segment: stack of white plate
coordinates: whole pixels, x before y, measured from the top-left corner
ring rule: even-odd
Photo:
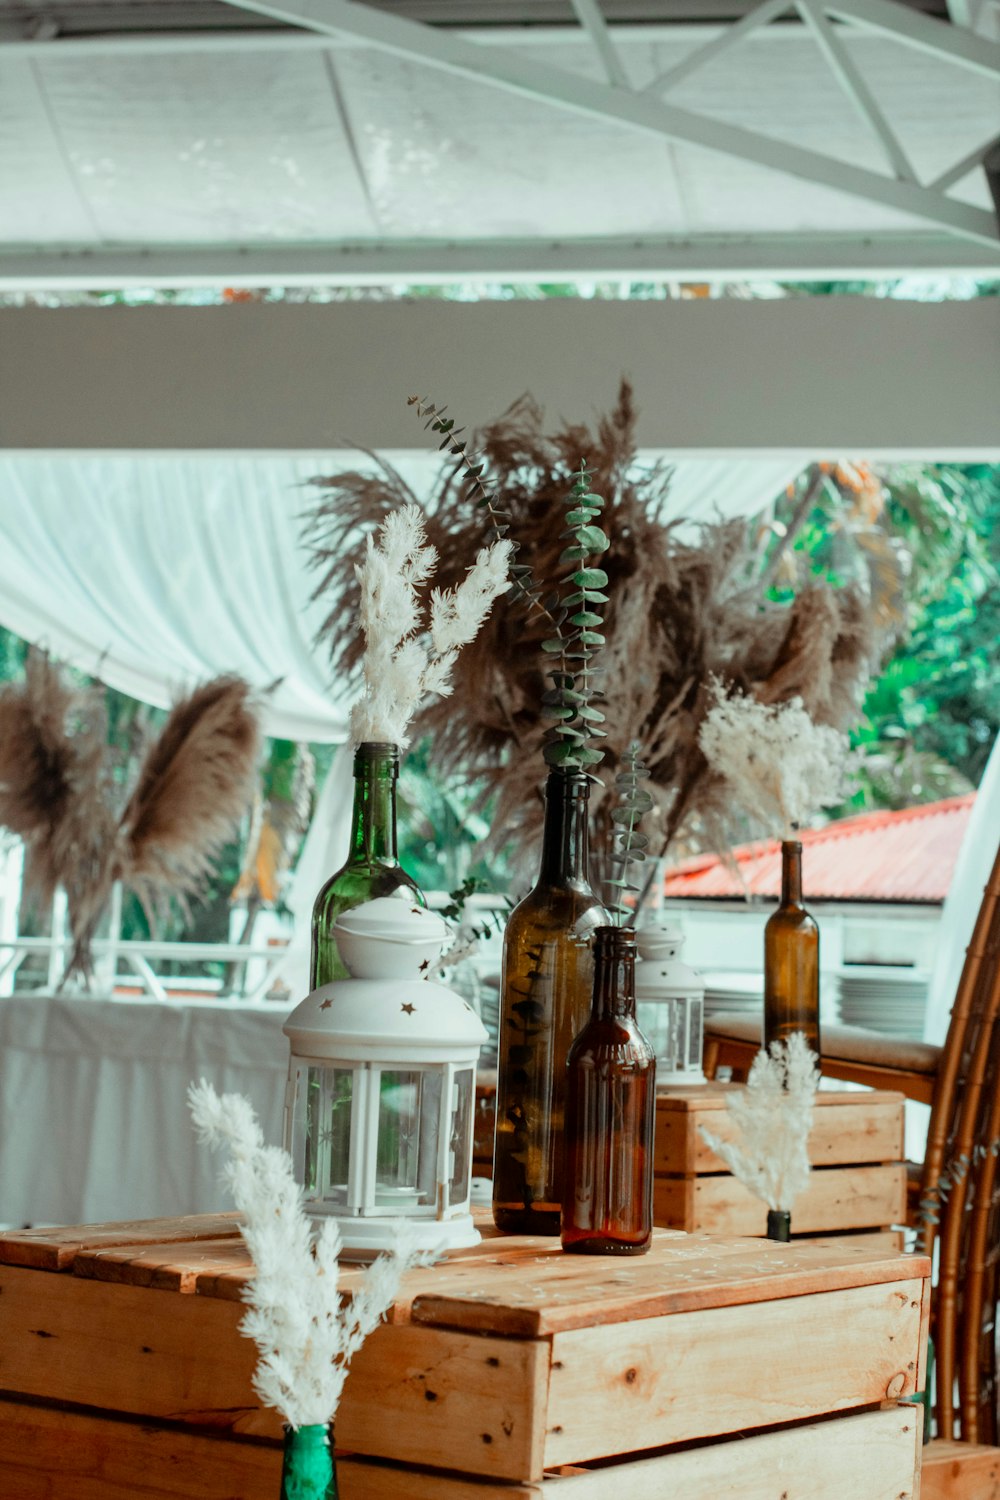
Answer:
[[[760,1015],[763,1007],[763,979],[761,973],[730,971],[704,972],[705,988],[704,1014],[706,1018],[722,1012],[735,1014]]]
[[[843,969],[840,976],[840,1019],[843,1024],[862,1027],[888,1035],[912,1039],[922,1037],[928,985],[928,971],[909,968],[898,968],[876,965],[852,965]]]

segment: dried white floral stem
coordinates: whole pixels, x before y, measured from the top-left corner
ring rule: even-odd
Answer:
[[[200,1139],[229,1153],[222,1174],[245,1221],[240,1228],[256,1268],[242,1295],[249,1308],[239,1326],[242,1333],[256,1342],[259,1353],[253,1388],[263,1403],[277,1409],[291,1427],[329,1423],[335,1415],[351,1357],[393,1304],[405,1269],[428,1259],[405,1241],[372,1263],[361,1287],[348,1301],[342,1298],[339,1286],[340,1233],[335,1218],[325,1219],[315,1239],[287,1151],[266,1145],[250,1102],[240,1094],[219,1095],[204,1079],[188,1088],[189,1108]]]
[[[462,583],[451,591],[431,590],[428,622],[420,592],[432,575],[438,558],[435,548],[426,542],[425,518],[418,505],[406,505],[389,514],[375,536],[368,537],[365,561],[354,569],[361,589],[360,621],[366,644],[362,665],[364,683],[362,695],[351,711],[350,728],[353,742],[378,741],[408,745],[408,727],[421,702],[429,695],[447,696],[452,690],[451,675],[460,648],[474,638],[497,597],[507,589],[512,544],[504,539],[480,550]]]
[[[796,1031],[784,1042],[772,1042],[769,1054],[761,1049],[752,1065],[746,1086],[727,1094],[726,1107],[736,1128],[736,1140],[724,1140],[703,1125],[698,1126],[703,1139],[726,1164],[734,1176],[773,1211],[788,1212],[807,1184],[810,1171],[808,1140],[813,1121],[815,1096],[819,1081],[815,1054],[809,1049],[804,1034]]]
[[[794,840],[821,807],[839,801],[844,794],[849,755],[847,738],[833,728],[813,722],[799,697],[771,707],[752,697],[738,694],[728,695],[718,679],[712,685],[714,701],[700,729],[699,744],[711,768],[729,784],[734,799],[753,822],[763,823],[774,836]]]

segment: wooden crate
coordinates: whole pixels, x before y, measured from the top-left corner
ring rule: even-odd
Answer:
[[[651,1253],[635,1260],[563,1256],[554,1240],[489,1236],[476,1248],[409,1274],[392,1316],[355,1358],[336,1425],[345,1500],[463,1500],[565,1494],[572,1500],[597,1500],[621,1477],[634,1500],[683,1491],[686,1500],[728,1495],[775,1500],[782,1494],[876,1500],[913,1496],[920,1412],[895,1402],[922,1386],[929,1266],[925,1260],[880,1250],[699,1238],[659,1230]],[[0,1236],[0,1492],[26,1500],[60,1494],[83,1500],[169,1495],[184,1500],[274,1497],[280,1465],[278,1420],[251,1393],[254,1347],[238,1334],[240,1294],[251,1269],[232,1217]],[[346,1270],[345,1291],[357,1286],[359,1271]]]
[[[808,1145],[813,1169],[808,1187],[794,1207],[793,1232],[810,1236],[877,1231],[892,1236],[886,1243],[899,1243],[891,1228],[906,1221],[906,1170],[903,1162],[904,1098],[897,1093],[821,1091],[817,1096],[815,1121]],[[698,1128],[703,1123],[723,1140],[733,1136],[733,1124],[724,1102],[734,1085],[712,1084],[699,1088],[667,1089],[658,1093],[654,1182],[654,1221],[663,1227],[716,1234],[763,1235],[766,1227],[766,1210],[728,1171],[723,1162],[704,1141]]]
[[[935,1440],[924,1449],[920,1500],[1000,1500],[1000,1448],[952,1441]]]

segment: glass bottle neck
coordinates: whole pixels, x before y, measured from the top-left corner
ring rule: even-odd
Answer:
[[[548,775],[545,792],[545,808],[539,885],[588,884],[589,846],[588,810],[590,782],[585,773],[551,770]]]
[[[396,820],[396,784],[398,775],[399,751],[397,745],[369,742],[357,746],[354,761],[354,775],[355,785],[349,862],[353,864],[396,863],[398,859]]]
[[[636,1019],[635,978],[636,939],[634,929],[614,926],[600,926],[594,932],[594,981],[592,1011],[592,1019]]]
[[[781,907],[802,906],[802,844],[796,841],[783,841],[781,845],[782,857],[781,896]]]

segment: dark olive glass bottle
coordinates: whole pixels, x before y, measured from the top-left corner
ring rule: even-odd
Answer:
[[[563,1129],[567,1055],[574,1038],[587,1022],[593,978],[593,959],[589,938],[609,917],[588,881],[588,809],[590,781],[584,772],[551,769],[546,783],[541,865],[536,885],[511,913],[505,929],[499,1022],[497,1107],[492,1208],[496,1225],[506,1232],[557,1235],[560,1227]]]
[[[651,1245],[655,1111],[655,1053],[636,1022],[635,979],[635,933],[631,928],[599,927],[595,936],[595,973],[590,1020],[571,1046],[567,1067],[564,1186],[561,1237],[563,1250],[579,1253],[631,1255],[646,1252]]]
[[[336,1469],[333,1447],[332,1429],[323,1424],[305,1424],[296,1429],[289,1426],[285,1428],[280,1500],[338,1500]]]
[[[396,895],[424,904],[423,894],[398,862],[396,824],[396,787],[399,765],[399,747],[392,743],[366,742],[356,746],[354,761],[355,786],[352,819],[350,851],[347,861],[321,888],[313,907],[310,976],[310,989],[347,977],[347,970],[340,959],[333,930],[338,917],[344,912],[374,898]]]
[[[773,1041],[785,1040],[796,1031],[803,1032],[809,1046],[818,1056],[820,1052],[819,1012],[819,928],[802,904],[802,846],[799,841],[782,841],[782,876],[780,905],[765,925],[764,946],[764,1046],[768,1048]]]

